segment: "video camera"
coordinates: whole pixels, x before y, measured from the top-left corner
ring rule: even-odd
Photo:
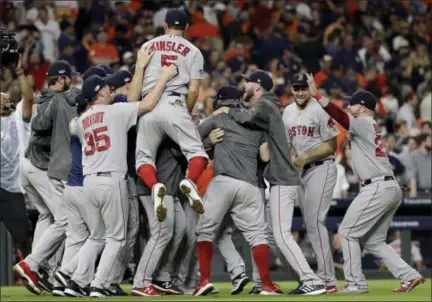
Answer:
[[[15,38],[15,33],[5,33],[3,29],[0,29],[0,68],[8,68],[15,69],[18,65],[19,59],[18,44]]]

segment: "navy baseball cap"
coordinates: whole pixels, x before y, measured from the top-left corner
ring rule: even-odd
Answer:
[[[87,100],[85,98],[82,93],[81,93],[76,96],[75,101],[76,106],[81,107],[86,105],[87,104],[88,104]]]
[[[99,66],[105,71],[107,75],[114,74],[114,72],[112,68],[108,65],[104,64],[104,65]]]
[[[123,70],[121,70],[111,75],[109,75],[105,78],[105,82],[110,86],[110,88],[118,89],[118,88],[122,87],[128,83],[130,83],[132,79],[132,75],[129,71]]]
[[[67,61],[62,60],[58,60],[50,65],[47,71],[47,76],[50,77],[61,76],[65,76],[72,77],[72,75],[76,75],[76,73],[72,71],[72,69],[70,65]]]
[[[165,17],[165,22],[166,22],[168,26],[176,26],[185,28],[188,23],[188,19],[186,14],[183,10],[175,8],[168,10]]]
[[[375,111],[377,100],[375,96],[370,92],[365,90],[358,90],[351,96],[350,101],[350,105],[352,106],[358,104],[362,105],[369,109],[373,111]]]
[[[273,88],[273,82],[272,78],[268,75],[268,73],[262,70],[259,69],[252,72],[249,76],[243,75],[240,76],[249,82],[253,82],[261,84],[262,87],[269,91]]]
[[[95,75],[92,75],[84,81],[82,88],[82,93],[86,101],[89,102],[93,100],[96,97],[100,90],[106,86],[106,81],[105,83],[104,79],[99,76]]]
[[[99,66],[93,66],[89,68],[88,68],[85,73],[84,72],[83,79],[84,81],[91,76],[96,75],[102,78],[105,78],[107,75],[106,71],[101,67]]]
[[[216,95],[211,96],[210,98],[214,100],[226,100],[230,99],[235,100],[239,100],[242,96],[242,92],[236,87],[232,85],[228,84],[229,85],[224,85],[218,90]]]
[[[291,84],[294,87],[307,87],[309,86],[307,81],[307,77],[305,73],[298,73],[294,75],[292,79]]]

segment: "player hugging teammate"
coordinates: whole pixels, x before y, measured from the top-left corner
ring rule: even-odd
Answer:
[[[196,102],[201,81],[204,77],[203,56],[197,48],[183,37],[188,24],[184,11],[172,9],[166,13],[165,34],[148,42],[139,50],[134,76],[122,70],[114,74],[108,66],[92,67],[85,73],[82,91],[68,89],[72,73],[67,62],[55,62],[48,71],[51,91],[44,92],[38,100],[38,113],[34,116],[27,165],[28,183],[25,187],[41,214],[37,227],[39,242],[29,256],[14,267],[14,272],[31,292],[39,295],[43,289],[57,296],[82,296],[101,297],[127,295],[119,286],[136,241],[138,225],[138,198],[143,206],[148,226],[148,239],[135,274],[131,294],[135,296],[151,296],[191,294],[198,296],[212,294],[220,291],[209,281],[214,244],[218,246],[227,263],[233,286],[231,294],[239,294],[249,281],[243,261],[233,245],[230,235],[234,226],[241,231],[251,247],[254,263],[254,286],[250,294],[281,295],[283,291],[271,281],[269,270],[269,250],[284,256],[285,263],[295,271],[301,283],[289,295],[318,295],[326,293],[363,293],[369,291],[361,267],[360,239],[368,251],[382,258],[387,267],[403,283],[397,292],[408,292],[424,281],[421,275],[402,260],[385,243],[385,236],[403,194],[396,182],[373,117],[376,101],[370,93],[360,90],[353,95],[348,115],[317,92],[312,78],[305,74],[295,75],[293,83],[294,104],[287,107],[281,117],[271,77],[260,69],[245,77],[244,95],[234,86],[223,86],[214,98],[215,113],[196,126],[189,115]],[[338,291],[325,222],[336,180],[335,154],[337,130],[334,119],[350,132],[355,170],[362,181],[362,190],[350,206],[339,229],[344,256],[345,287]],[[297,197],[318,263],[318,273],[313,272],[291,233],[294,205]],[[210,180],[204,194],[199,193],[197,183],[203,175]],[[266,204],[264,194],[264,177],[270,185],[270,201]],[[213,162],[208,167],[208,150]],[[54,224],[47,223],[50,215],[54,218]],[[187,244],[180,250],[182,240]]]

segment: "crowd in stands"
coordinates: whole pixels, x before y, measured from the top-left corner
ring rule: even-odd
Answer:
[[[431,70],[432,36],[432,0],[390,0],[370,1],[366,0],[254,1],[239,0],[223,1],[132,0],[128,1],[84,0],[80,7],[78,1],[0,0],[1,28],[15,33],[24,60],[25,70],[36,94],[44,88],[48,65],[58,59],[67,60],[81,75],[92,65],[108,64],[115,70],[131,70],[136,58],[137,52],[143,43],[163,33],[163,24],[166,11],[172,7],[181,7],[188,13],[190,23],[186,36],[203,52],[205,60],[205,76],[193,115],[202,119],[213,112],[210,97],[223,85],[229,83],[240,85],[242,74],[249,73],[258,68],[268,70],[275,84],[274,90],[279,98],[281,111],[293,101],[290,82],[293,74],[303,71],[313,74],[319,89],[341,107],[346,106],[348,97],[358,88],[368,89],[379,99],[376,118],[382,129],[382,143],[386,145],[397,178],[407,189],[407,194],[412,197],[431,190],[431,132],[432,111],[431,104],[432,74]],[[333,198],[345,198],[356,195],[361,187],[353,171],[351,154],[344,129],[340,128],[341,134],[338,138],[338,179]],[[8,93],[10,100],[16,103],[21,99],[18,82],[11,71],[3,69],[1,73],[1,90]],[[82,79],[78,76],[73,79],[73,85],[80,87]]]

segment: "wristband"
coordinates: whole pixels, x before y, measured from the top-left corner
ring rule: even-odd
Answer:
[[[321,96],[320,92],[317,92],[316,96],[315,94],[315,98],[318,102],[322,97],[322,94]]]

